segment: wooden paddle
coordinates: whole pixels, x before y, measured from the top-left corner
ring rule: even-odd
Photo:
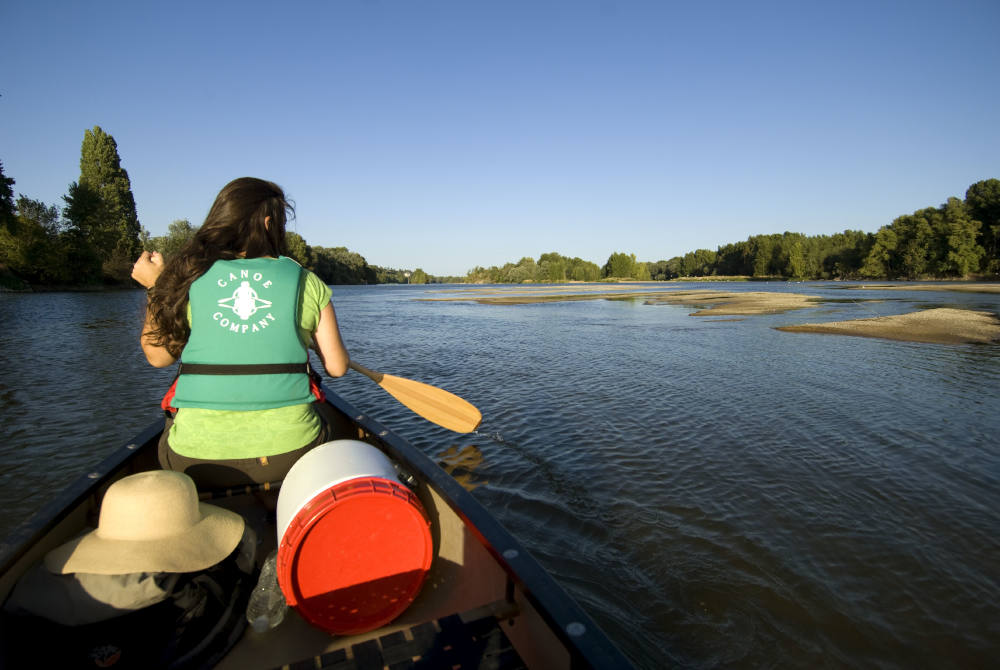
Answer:
[[[482,418],[480,411],[467,401],[445,390],[420,382],[370,370],[352,360],[349,367],[368,377],[409,409],[431,422],[458,433],[467,433],[473,431],[480,425]]]

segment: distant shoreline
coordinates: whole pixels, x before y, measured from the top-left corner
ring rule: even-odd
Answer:
[[[907,290],[930,291],[947,291],[981,293],[1000,293],[1000,283],[987,283],[983,282],[963,283],[928,284],[925,282],[916,282],[912,284],[900,285],[896,284],[890,285],[878,285],[880,284],[858,286],[858,290]]]
[[[4,286],[0,286],[0,293],[30,294],[35,293],[74,292],[96,292],[107,291],[140,290],[140,287],[133,285],[105,285],[41,285],[29,286],[25,288],[12,288]]]

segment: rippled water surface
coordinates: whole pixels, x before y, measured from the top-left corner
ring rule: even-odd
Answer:
[[[689,316],[690,308],[619,299],[507,306],[417,299],[468,295],[453,287],[335,287],[334,301],[352,357],[369,367],[439,385],[475,403],[485,415],[479,434],[460,437],[415,418],[367,380],[352,372],[331,387],[433,456],[451,461],[454,473],[476,487],[473,492],[569,590],[639,667],[987,667],[1000,658],[1000,345],[929,345],[863,338],[778,332],[773,326],[898,314],[929,306],[959,306],[1000,312],[1000,296],[944,292],[862,291],[848,285],[697,285],[730,290],[796,291],[838,300],[805,310],[733,320]],[[156,404],[173,371],[148,368],[136,343],[143,296],[138,292],[0,295],[0,499],[3,533],[34,511],[51,491],[66,484],[155,417]],[[471,446],[483,456],[480,464],[453,457]],[[690,286],[658,285],[662,290],[688,290]]]

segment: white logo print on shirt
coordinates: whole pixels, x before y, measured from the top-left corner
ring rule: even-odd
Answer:
[[[272,302],[259,298],[257,293],[250,285],[249,281],[242,281],[239,287],[236,288],[231,297],[218,300],[218,306],[230,309],[243,320],[247,320],[260,309],[271,307]]]

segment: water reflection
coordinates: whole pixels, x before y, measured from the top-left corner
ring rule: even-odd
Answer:
[[[459,448],[454,444],[436,457],[438,464],[461,485],[468,491],[472,491],[481,485],[488,484],[488,480],[479,479],[474,471],[483,464],[483,455],[480,449],[474,445],[469,445]]]

